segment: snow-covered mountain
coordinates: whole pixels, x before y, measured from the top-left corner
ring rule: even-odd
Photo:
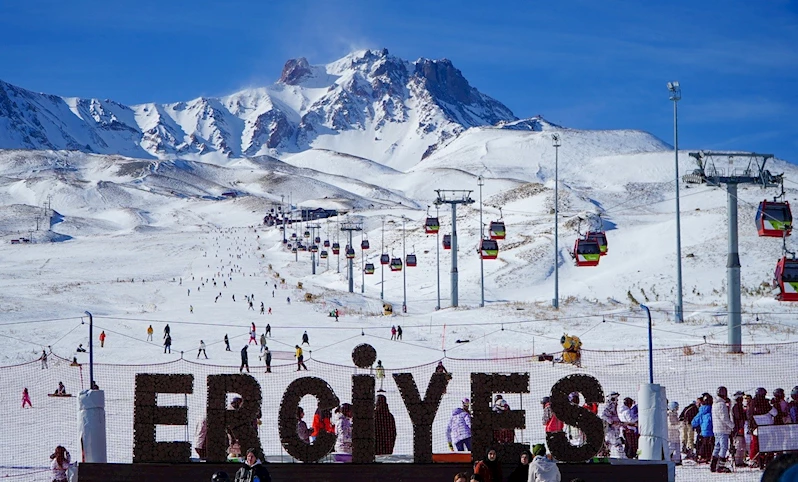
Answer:
[[[278,81],[271,86],[248,89],[220,98],[203,97],[183,102],[127,106],[111,100],[85,99],[36,93],[0,81],[0,148],[71,150],[145,158],[169,159],[182,158],[223,163],[232,158],[300,152],[311,148],[326,149],[366,158],[403,170],[422,160],[470,127],[501,124],[512,129],[534,129],[537,123],[512,123],[517,120],[508,107],[473,88],[449,60],[420,59],[410,62],[391,55],[385,50],[360,50],[327,65],[310,65],[304,57],[287,61]]]

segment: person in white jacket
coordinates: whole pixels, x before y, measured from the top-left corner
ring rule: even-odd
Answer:
[[[557,464],[550,455],[546,455],[546,449],[544,444],[537,444],[533,446],[532,453],[534,457],[532,461],[529,465],[528,477],[527,482],[561,482],[561,475]]]
[[[681,423],[679,420],[679,404],[675,400],[668,403],[667,417],[668,431],[668,439],[670,460],[678,465],[681,465],[680,435]]]
[[[731,401],[728,397],[726,387],[720,386],[717,390],[718,397],[712,407],[712,426],[715,438],[715,443],[710,466],[712,472],[721,472],[726,473],[731,471],[726,467],[727,453],[729,446],[730,435],[734,429],[734,424],[731,417],[730,411]]]
[[[344,403],[336,411],[333,417],[335,432],[337,437],[335,445],[335,452],[342,453],[352,454],[352,409],[350,403]]]

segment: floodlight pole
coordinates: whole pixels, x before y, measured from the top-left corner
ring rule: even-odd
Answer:
[[[728,228],[727,282],[728,326],[727,341],[732,353],[741,353],[741,284],[741,267],[738,248],[738,221],[737,184],[729,182],[726,186],[727,190]]]
[[[481,175],[478,178],[479,193],[480,213],[480,243],[484,236],[483,214],[482,191],[482,187],[485,183]],[[484,292],[484,259],[480,254],[480,272],[481,298],[480,307],[484,307],[485,303]]]
[[[559,134],[552,134],[553,147],[555,148],[555,196],[554,239],[554,272],[555,276],[554,297],[552,301],[552,305],[555,309],[559,309],[559,302],[558,285],[559,281],[558,272],[559,259],[558,240],[558,183],[558,149],[561,145]]]
[[[678,80],[667,84],[670,94],[670,98],[673,102],[674,122],[674,142],[675,176],[675,197],[676,219],[676,257],[677,279],[677,301],[675,317],[675,321],[679,323],[683,322],[682,270],[681,249],[680,220],[679,169],[678,160],[678,113],[677,106],[678,102],[681,98],[681,90]]]
[[[90,391],[94,385],[95,381],[94,376],[93,353],[93,315],[88,311],[83,312],[89,317],[89,365]]]

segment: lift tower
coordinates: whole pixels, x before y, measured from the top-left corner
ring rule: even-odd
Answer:
[[[348,244],[349,248],[354,249],[353,242],[353,232],[357,232],[362,231],[362,223],[348,222],[349,221],[341,223],[340,231],[348,232]],[[348,271],[348,292],[353,293],[354,292],[353,269],[353,259],[348,257],[347,259]]]
[[[452,222],[451,245],[452,256],[451,279],[451,307],[458,307],[458,279],[457,256],[458,247],[457,242],[456,219],[456,208],[458,204],[468,205],[476,202],[469,196],[474,190],[434,190],[437,194],[437,199],[433,202],[437,206],[444,204],[450,204],[452,209]]]
[[[683,176],[684,181],[690,183],[705,183],[710,186],[726,185],[728,220],[728,249],[727,262],[728,344],[730,353],[742,353],[741,318],[741,300],[740,263],[738,247],[738,206],[737,187],[741,184],[759,184],[764,188],[777,186],[781,183],[782,175],[772,175],[765,167],[768,159],[773,158],[772,154],[700,151],[688,153],[696,160],[698,167],[690,174]]]

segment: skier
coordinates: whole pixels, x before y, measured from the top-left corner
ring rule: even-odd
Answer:
[[[309,338],[307,332],[308,331],[305,331],[302,336],[302,344],[308,344],[309,346]]]
[[[291,305],[290,304],[290,297],[287,297],[287,304]]]
[[[397,325],[396,332],[396,338],[397,340],[401,340],[403,331],[400,325]]]
[[[172,341],[171,337],[168,333],[164,341],[164,353],[168,353],[167,352],[171,354],[171,345]]]
[[[681,432],[682,452],[686,453],[685,459],[693,459],[695,455],[694,453],[695,443],[694,431],[691,425],[693,419],[697,414],[699,409],[696,399],[683,409],[679,416],[679,419],[681,423]]]
[[[273,289],[272,293],[274,299],[275,296],[275,291]]]
[[[232,301],[235,302],[235,296],[233,293],[232,297]]]
[[[265,347],[266,349],[266,337],[265,333],[262,333],[260,337],[260,346],[261,344],[260,352],[262,353],[264,349]]]
[[[395,326],[392,326],[391,331],[391,340],[395,340],[396,339],[397,331]]]
[[[302,347],[301,349],[299,345],[295,345],[295,356],[297,360],[297,371],[300,371],[300,369],[304,368],[304,370],[308,370],[304,363],[304,357]]]
[[[737,391],[734,395],[735,403],[732,408],[731,412],[734,425],[734,429],[732,434],[735,451],[734,456],[734,462],[736,467],[745,467],[745,457],[747,452],[747,448],[745,442],[745,428],[746,414],[743,405],[743,401],[745,394],[741,391]]]
[[[251,331],[256,332],[256,326],[254,322],[251,322],[250,332]]]
[[[266,367],[266,373],[271,373],[271,365],[272,355],[268,348],[264,345],[265,350],[265,354],[260,357],[264,360]]]
[[[242,349],[240,353],[241,353],[241,359],[240,374],[245,366],[246,368],[248,373],[250,372],[248,362],[248,354],[247,350],[249,345],[245,345]]]
[[[727,458],[726,458],[729,445],[729,439],[734,427],[730,412],[731,401],[727,395],[727,388],[721,385],[717,390],[717,399],[712,406],[712,425],[715,436],[715,441],[710,468],[711,472],[726,473],[732,472],[726,465]]]
[[[226,350],[224,351],[231,351],[230,345],[229,343],[229,339],[227,334],[225,334],[224,338],[224,342],[226,346]]]
[[[248,309],[254,311],[254,305],[252,300],[250,299],[248,303]]]
[[[48,357],[46,352],[44,349],[39,359],[41,362],[41,369],[47,369],[48,367],[47,361]]]
[[[380,383],[379,389],[376,391],[380,392],[384,392],[383,386],[383,382],[385,377],[385,371],[383,366],[381,360],[378,360],[376,370],[376,379],[378,379]]]
[[[154,330],[153,329],[151,325],[149,325],[147,329],[147,341],[152,341],[152,338]]]
[[[446,435],[448,446],[451,452],[457,449],[457,451],[471,451],[471,415],[469,411],[470,401],[467,397],[462,400],[462,406],[455,409],[452,414],[446,430]]]
[[[699,462],[709,462],[712,456],[712,451],[715,444],[715,440],[712,419],[712,413],[713,397],[707,393],[704,396],[698,415],[693,420],[691,425],[695,428],[700,428],[702,438],[699,446],[697,450],[700,455],[698,459]],[[723,403],[721,400],[719,403]]]
[[[335,320],[337,323],[339,320],[339,312],[337,308],[334,310],[334,314]]]
[[[27,388],[23,388],[22,399],[22,408],[26,408],[25,407],[26,402],[31,409],[32,407],[30,396]]]
[[[266,325],[265,334],[270,337],[271,337],[271,328],[270,324],[268,324]]]
[[[167,324],[164,328],[163,335],[163,339],[165,339],[169,334],[170,336],[170,328],[168,322]]]
[[[101,348],[104,347],[104,342],[106,338],[106,333],[105,335],[104,329],[99,336],[99,340],[101,344]]]
[[[194,314],[193,313],[193,305],[190,305],[190,313]]]
[[[198,359],[201,353],[205,356],[205,359],[208,359],[206,352],[206,346],[203,340],[200,340],[197,357]]]
[[[260,313],[262,316],[265,312],[265,307],[263,302],[261,302],[260,307]]]
[[[191,288],[187,289],[187,296],[190,296],[190,289]]]
[[[249,337],[248,345],[253,342],[257,345],[258,343],[256,337],[256,331],[252,330],[250,332],[250,339]]]
[[[268,309],[268,314],[271,315],[272,313],[272,309],[270,306]]]

